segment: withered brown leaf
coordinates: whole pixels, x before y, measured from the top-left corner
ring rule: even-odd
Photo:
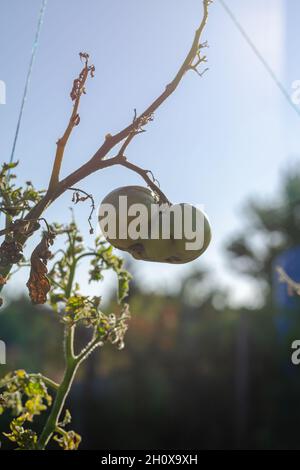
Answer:
[[[44,233],[41,241],[34,250],[31,256],[31,266],[30,275],[27,285],[29,293],[31,299],[34,304],[44,304],[47,299],[47,295],[50,289],[50,282],[47,276],[48,271],[47,268],[47,261],[52,257],[52,253],[49,249],[51,245],[53,245],[55,234],[50,231]]]

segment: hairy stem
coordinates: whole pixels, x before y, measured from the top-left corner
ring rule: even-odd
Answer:
[[[38,450],[45,450],[46,447],[53,434],[59,426],[59,420],[67,398],[70,391],[80,364],[100,345],[100,341],[98,338],[94,338],[81,352],[78,356],[74,357],[74,338],[75,326],[66,328],[65,344],[66,366],[64,376],[62,382],[58,387],[55,399],[46,423],[39,440],[38,445]]]
[[[57,388],[57,392],[54,402],[38,443],[38,450],[44,450],[49,442],[53,434],[59,426],[59,420],[76,375],[76,373],[80,365],[97,346],[100,340],[94,339],[93,344],[89,343],[83,351],[77,356],[75,356],[74,351],[75,333],[76,325],[66,325],[65,330],[64,344],[65,362],[65,370],[62,382]],[[67,299],[71,296],[77,265],[79,258],[75,258],[75,253],[73,253],[74,257],[73,261],[70,267],[68,282],[64,292]]]
[[[39,440],[38,445],[38,450],[44,450],[56,429],[59,423],[59,419],[64,406],[65,402],[70,390],[74,380],[80,361],[74,359],[74,358],[69,357],[66,363],[66,367],[63,379],[59,387],[52,407],[46,423]]]

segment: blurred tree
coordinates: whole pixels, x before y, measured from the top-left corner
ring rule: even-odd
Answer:
[[[55,380],[59,380],[63,371],[63,360],[60,358],[61,352],[57,345],[61,343],[63,335],[63,330],[62,326],[53,315],[53,312],[48,308],[44,306],[33,306],[27,297],[21,297],[9,303],[7,307],[1,310],[0,317],[0,335],[5,341],[7,348],[7,356],[9,359],[9,364],[5,366],[1,366],[1,375],[13,370],[26,368],[30,373],[39,370],[43,373],[49,370]]]
[[[278,255],[291,248],[300,246],[300,171],[293,167],[285,173],[283,177],[279,194],[276,199],[269,201],[258,201],[257,196],[248,202],[245,208],[244,214],[246,218],[246,225],[244,230],[239,234],[234,236],[230,243],[227,246],[227,250],[230,256],[233,269],[259,282],[260,286],[265,288],[264,297],[265,302],[270,301],[270,297],[273,274],[273,264]]]
[[[286,284],[280,286],[279,277],[275,267],[282,264],[292,274],[300,275],[300,173],[297,167],[290,167],[283,176],[278,196],[272,200],[264,201],[252,198],[246,206],[245,214],[246,218],[245,228],[231,240],[227,247],[233,269],[258,283],[261,301],[261,307],[248,314],[248,328],[250,336],[249,361],[250,365],[249,374],[248,406],[251,417],[246,441],[259,446],[267,445],[276,448],[299,448],[297,430],[300,420],[300,375],[291,362],[291,344],[294,339],[299,337],[300,327],[300,299],[295,297],[291,302]]]

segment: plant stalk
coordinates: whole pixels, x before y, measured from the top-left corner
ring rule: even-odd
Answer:
[[[81,362],[78,358],[75,358],[73,353],[74,349],[74,326],[70,327],[72,328],[66,327],[65,346],[66,366],[64,376],[62,381],[58,388],[55,399],[46,423],[39,440],[38,445],[38,450],[44,450],[56,429],[58,425],[61,413],[65,404],[65,402],[75,378],[76,373]]]

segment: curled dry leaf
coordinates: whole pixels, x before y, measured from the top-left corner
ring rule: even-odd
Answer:
[[[31,267],[30,276],[27,285],[29,292],[30,297],[33,303],[38,304],[44,304],[46,301],[48,293],[50,289],[50,283],[47,277],[48,270],[47,269],[47,261],[53,256],[49,248],[53,244],[55,236],[53,232],[49,231],[44,233],[41,242],[37,246],[33,252],[31,258]]]

